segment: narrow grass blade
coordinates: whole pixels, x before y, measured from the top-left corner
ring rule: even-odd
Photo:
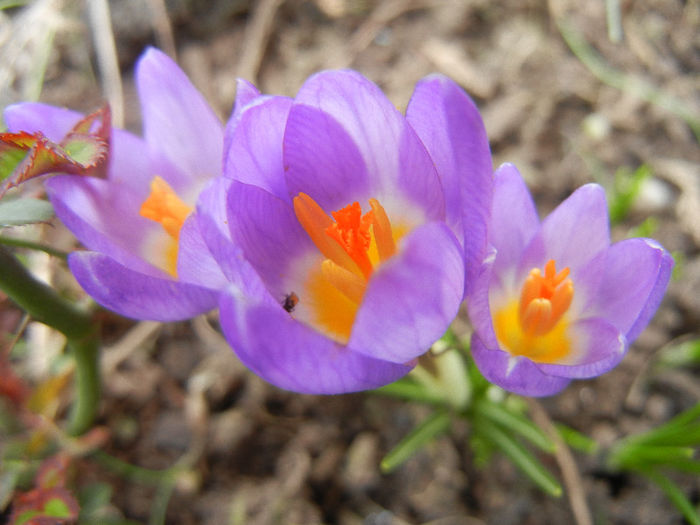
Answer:
[[[388,473],[394,470],[432,440],[449,429],[451,421],[451,415],[446,411],[441,410],[434,413],[420,424],[410,433],[405,437],[383,458],[380,465],[383,472]]]

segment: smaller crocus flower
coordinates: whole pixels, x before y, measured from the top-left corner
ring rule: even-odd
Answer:
[[[257,374],[279,387],[298,392],[332,394],[375,388],[400,378],[448,327],[462,302],[466,282],[479,269],[464,261],[484,260],[486,223],[492,184],[491,159],[481,118],[470,98],[453,82],[442,76],[428,77],[418,84],[404,117],[374,84],[354,71],[325,71],[308,78],[295,99],[260,95],[250,84],[239,82],[239,91],[248,104],[236,110],[227,128],[224,175],[204,191],[198,204],[204,239],[230,281],[220,300],[220,316],[223,332],[241,360]]]
[[[647,324],[661,301],[674,263],[671,257],[655,240],[636,238],[610,244],[608,215],[604,190],[594,183],[580,188],[561,204],[541,224],[530,195],[515,166],[505,164],[496,172],[489,239],[495,250],[487,259],[468,301],[470,317],[475,328],[472,340],[472,353],[476,364],[487,379],[509,391],[528,396],[545,396],[560,392],[573,378],[591,378],[612,369],[619,363],[631,343]]]
[[[141,103],[144,134],[142,138],[120,129],[112,129],[110,156],[106,179],[59,174],[46,182],[46,188],[57,215],[88,250],[70,254],[69,265],[80,285],[101,305],[128,317],[166,321],[185,319],[216,307],[219,289],[225,281],[201,239],[194,209],[197,197],[205,184],[221,173],[223,126],[207,103],[178,66],[163,53],[150,48],[140,57],[136,70],[136,83]],[[41,132],[51,140],[59,141],[83,116],[70,110],[37,103],[21,103],[6,108],[4,117],[11,131]]]

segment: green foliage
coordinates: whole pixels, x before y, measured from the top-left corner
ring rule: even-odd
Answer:
[[[611,224],[616,224],[624,220],[638,195],[644,182],[651,174],[651,170],[647,165],[643,165],[633,171],[628,168],[621,168],[615,173],[613,187],[609,195],[609,212]]]
[[[692,339],[694,340],[685,341],[679,344],[670,346],[666,348],[660,353],[657,364],[663,367],[679,367],[696,366],[700,365],[700,339]]]
[[[683,412],[665,424],[646,432],[627,437],[612,448],[608,456],[608,463],[613,470],[635,472],[644,475],[660,487],[689,523],[700,525],[700,515],[697,510],[687,498],[683,492],[666,474],[668,470],[700,475],[700,461],[694,458],[700,445],[700,402]]]
[[[449,413],[443,410],[437,410],[432,415],[422,422],[410,433],[401,440],[381,461],[381,468],[384,473],[388,473],[394,470],[418,451],[439,436],[445,433],[450,428],[451,422],[451,417]]]
[[[450,431],[452,418],[462,418],[471,424],[469,443],[476,465],[485,466],[495,453],[502,453],[544,492],[556,497],[562,495],[562,486],[528,447],[533,447],[546,454],[555,452],[555,442],[527,416],[527,403],[516,396],[506,394],[503,390],[488,383],[470,359],[467,346],[450,332],[438,344],[440,353],[421,360],[418,368],[407,377],[377,390],[378,393],[429,404],[435,407],[433,414],[420,423],[385,456],[381,463],[383,472],[391,472],[439,436]],[[462,401],[456,403],[453,398],[457,382],[467,386],[467,390],[459,389]],[[452,348],[444,351],[445,344]]]
[[[19,199],[8,200],[0,202],[0,227],[15,226],[44,222],[49,220],[54,216],[54,211],[52,205],[48,201],[30,198],[23,198]]]

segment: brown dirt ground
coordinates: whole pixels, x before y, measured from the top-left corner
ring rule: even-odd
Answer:
[[[609,187],[618,168],[648,164],[654,173],[626,220],[612,231],[618,240],[649,216],[659,223],[653,236],[681,257],[680,272],[655,318],[617,369],[599,379],[576,382],[560,395],[542,402],[552,419],[566,423],[607,445],[624,435],[654,427],[699,400],[697,368],[655,370],[648,365],[661,350],[682,339],[700,337],[700,178],[698,142],[687,123],[667,107],[642,100],[637,87],[641,82],[685,104],[684,114],[699,116],[700,10],[697,0],[621,1],[623,40],[617,44],[608,39],[604,2],[538,1],[335,0],[233,1],[175,0],[166,2],[179,62],[225,120],[234,99],[236,75],[254,80],[264,92],[293,95],[308,75],[324,68],[353,67],[380,85],[399,107],[405,107],[416,80],[436,70],[454,77],[476,99],[484,115],[496,164],[514,161],[526,177],[544,214],[582,183],[597,181]],[[560,524],[574,520],[566,498],[553,499],[540,492],[501,457],[477,470],[467,443],[468,425],[457,425],[452,434],[432,444],[391,475],[380,474],[377,461],[426,414],[427,408],[369,395],[318,397],[285,393],[246,373],[217,334],[203,320],[172,325],[136,324],[105,314],[105,396],[99,422],[110,430],[109,453],[144,467],[166,468],[185,455],[185,474],[179,477],[167,510],[167,524],[337,524],[341,525],[458,524]],[[58,18],[40,100],[87,111],[99,105],[102,98],[89,18],[81,1],[41,2]],[[608,476],[597,457],[575,455],[595,523],[650,525],[684,522],[658,489],[641,478]],[[124,76],[126,126],[138,131],[139,115],[131,76],[134,62],[146,45],[169,46],[166,28],[147,6],[165,5],[161,1],[117,0],[110,1],[119,63]],[[114,513],[145,524],[159,496],[153,487],[111,474],[97,462],[85,461],[77,482],[106,481],[114,485]],[[3,86],[2,105],[28,97],[24,79],[42,48],[31,40],[12,55],[0,54],[12,73]],[[623,85],[609,86],[578,60],[562,38],[558,23],[568,24],[593,46]],[[698,478],[678,477],[687,495],[697,503],[700,493]],[[67,248],[72,240],[57,225],[44,234]],[[19,43],[18,11],[10,11],[4,22]],[[52,265],[60,283],[71,282],[60,264]],[[557,463],[543,456],[543,461],[556,473]]]

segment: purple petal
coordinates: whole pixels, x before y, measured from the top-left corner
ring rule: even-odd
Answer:
[[[209,251],[228,280],[240,287],[244,287],[245,283],[249,282],[254,271],[244,257],[241,248],[231,241],[227,204],[229,191],[234,182],[223,177],[218,177],[212,181],[200,194],[197,205],[197,211],[200,232]]]
[[[163,278],[153,277],[127,268],[105,255],[93,252],[75,252],[68,257],[69,266],[79,284],[100,304],[108,309],[130,318],[161,321],[174,321],[188,319],[216,307],[218,295],[216,292],[194,285]]]
[[[452,80],[442,75],[432,75],[418,82],[406,112],[406,118],[426,147],[437,168],[445,194],[446,221],[456,233],[459,240],[465,244],[466,272],[465,284],[468,288],[478,272],[486,250],[487,223],[490,212],[493,187],[493,171],[489,146],[485,128],[477,107],[468,95]]]
[[[4,111],[4,120],[10,132],[25,131],[31,133],[39,131],[52,141],[59,143],[70,130],[84,115],[65,108],[57,107],[41,103],[19,103],[7,107]]]
[[[269,297],[245,296],[235,289],[231,289],[222,295],[220,306],[220,318],[223,331],[227,339],[243,363],[264,379],[281,388],[301,393],[322,394],[338,394],[375,388],[394,381],[407,373],[411,367],[387,362],[358,354],[323,336],[309,327],[297,321]]]
[[[287,264],[305,252],[316,249],[309,237],[299,224],[291,206],[261,188],[234,182],[229,191],[228,204],[228,218],[232,239],[242,250],[245,257],[259,274],[273,295],[283,297],[288,291],[285,287]]]
[[[505,273],[516,268],[526,247],[538,230],[540,224],[535,205],[522,177],[516,167],[511,164],[502,164],[495,173],[495,177],[490,232],[490,242],[497,250],[496,259],[493,266],[495,275],[499,277]]]
[[[491,282],[493,278],[493,268],[497,255],[494,250],[487,256],[479,274],[475,280],[470,294],[467,299],[467,303],[469,318],[476,332],[481,340],[490,348],[498,348],[498,344],[493,325],[490,303],[490,293]]]
[[[196,284],[215,290],[221,290],[229,283],[212,256],[201,234],[198,214],[194,212],[188,217],[180,230],[178,252],[177,266],[178,280],[189,283]]]
[[[662,298],[669,280],[674,260],[659,244],[650,239],[629,239],[612,245],[607,253],[603,278],[597,293],[594,315],[605,319],[612,324],[631,341],[635,339],[647,324],[655,312]]]
[[[541,268],[550,259],[556,260],[557,268],[569,267],[573,274],[594,257],[610,246],[607,206],[604,189],[596,184],[586,184],[578,189],[555,209],[543,222],[541,230],[528,246],[521,262],[520,270],[523,274],[535,267]]]
[[[370,184],[364,159],[358,147],[342,126],[330,115],[313,107],[295,103],[290,112],[284,136],[284,159],[285,173],[290,196],[295,196],[301,192],[308,194],[323,208],[327,210],[339,209],[354,201],[365,201],[370,193]]]
[[[103,253],[135,271],[150,275],[163,277],[165,273],[143,260],[140,250],[152,234],[159,233],[161,226],[139,215],[138,210],[141,202],[127,189],[103,179],[77,177],[72,175],[62,175],[51,178],[44,184],[57,215],[66,226],[88,249]]]
[[[223,165],[225,166],[227,162],[230,146],[234,133],[244,109],[260,95],[259,91],[253,84],[246,80],[239,78],[236,81],[236,98],[234,104],[233,111],[226,125],[224,133],[224,137],[223,156],[224,154]]]
[[[247,184],[251,184],[264,189],[280,199],[289,201],[282,156],[283,138],[288,114],[292,103],[291,99],[282,97],[271,97],[243,111],[227,151],[227,159],[224,169],[225,176]]]
[[[442,336],[456,315],[463,296],[464,269],[460,246],[450,229],[443,223],[431,223],[415,229],[406,239],[396,255],[381,265],[372,276],[355,320],[348,346],[370,356],[398,363],[405,363],[426,352],[433,343]]]
[[[399,193],[423,209],[427,220],[444,220],[444,196],[440,182],[431,159],[415,132],[377,86],[355,71],[324,71],[310,77],[302,87],[296,99],[297,103],[314,107],[328,114],[343,127],[357,147],[364,161],[372,188],[372,196],[381,200]]]
[[[221,173],[223,138],[222,125],[208,104],[179,67],[168,56],[151,47],[143,54],[136,67],[136,79],[143,115],[144,136],[148,144],[158,153],[179,169],[189,181],[194,178],[204,180]],[[178,191],[182,186],[175,181],[169,181]]]
[[[573,341],[574,350],[571,355],[562,360],[562,364],[549,364],[537,363],[537,367],[546,374],[569,378],[590,378],[603,374],[616,366],[624,356],[628,347],[627,340],[613,325],[602,319],[586,319],[573,323],[568,330]]]
[[[472,356],[477,366],[486,379],[504,389],[517,394],[534,397],[549,396],[557,393],[564,389],[570,381],[568,378],[549,375],[543,372],[529,359],[522,357],[513,357],[506,352],[497,349],[493,350],[486,348],[475,332],[471,340],[471,350]]]

